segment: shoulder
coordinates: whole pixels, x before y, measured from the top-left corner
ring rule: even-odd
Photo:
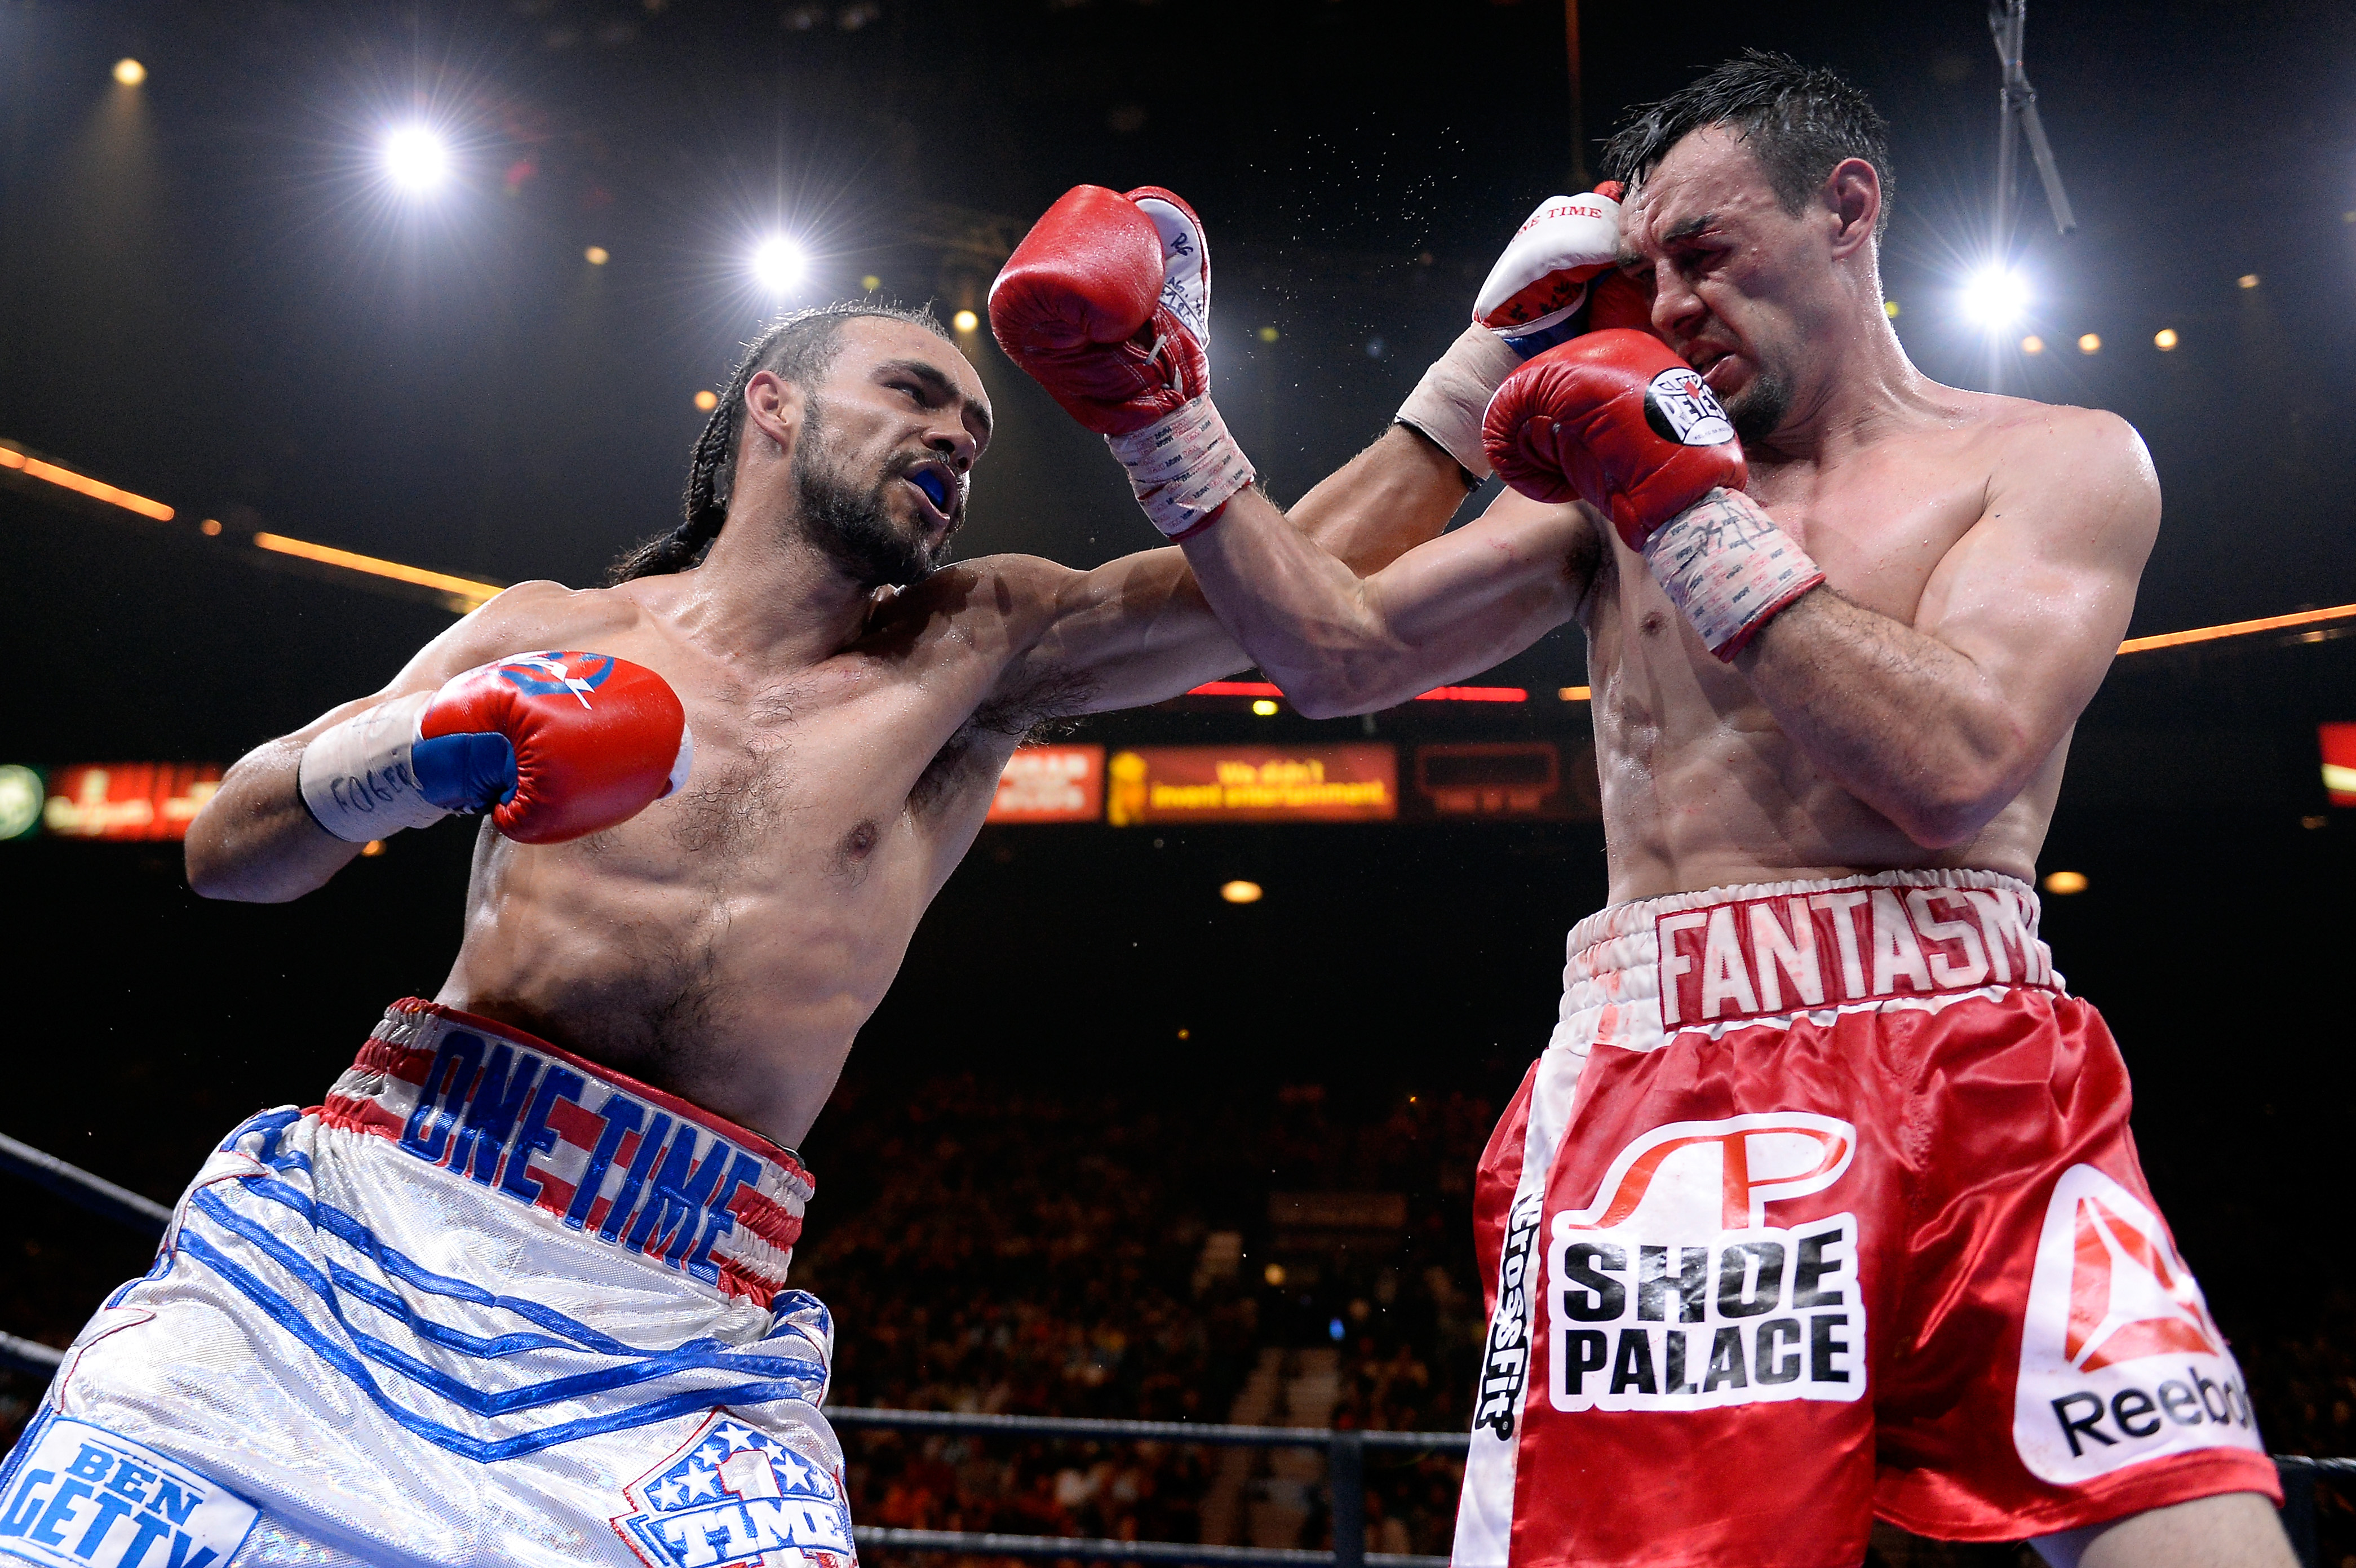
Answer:
[[[1000,621],[1013,626],[1052,612],[1065,590],[1085,575],[1076,570],[1041,557],[1002,553],[948,564],[894,596],[878,615],[879,623],[912,618],[946,618],[963,622]]]
[[[500,636],[529,633],[562,634],[566,639],[616,633],[632,628],[643,620],[648,610],[631,584],[615,588],[575,589],[552,580],[531,580],[510,586],[480,606],[467,618],[485,634]]]
[[[2147,555],[2158,528],[2161,506],[2160,487],[2148,450],[2132,424],[2105,410],[1982,394],[1962,394],[1972,398],[1976,442],[1984,444],[1987,478],[1984,523],[2003,536],[2040,541],[2034,548],[2139,563]]]
[[[1011,553],[980,557],[947,569],[951,572],[965,571],[976,581],[989,584],[996,594],[1004,596],[1011,607],[1029,600],[1049,601],[1066,585],[1085,575],[1078,570],[1043,557]]]
[[[1998,478],[2007,472],[2075,476],[2081,483],[2123,483],[2158,494],[2158,482],[2149,454],[2138,432],[2126,419],[2106,410],[1983,393],[1954,392],[1958,404],[1951,416],[1986,446]]]

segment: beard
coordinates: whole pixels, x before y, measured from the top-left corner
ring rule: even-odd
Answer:
[[[1794,395],[1793,380],[1783,369],[1761,363],[1751,381],[1723,404],[1740,439],[1746,444],[1762,441],[1778,430],[1793,408]]]
[[[925,545],[919,530],[906,529],[894,520],[886,503],[887,489],[928,457],[905,453],[892,461],[873,485],[863,489],[819,458],[822,429],[817,406],[812,403],[801,440],[796,444],[792,470],[801,510],[800,525],[805,537],[863,590],[885,585],[907,585],[929,575],[948,558],[949,542],[962,518],[962,504],[952,513],[949,529],[935,545]]]

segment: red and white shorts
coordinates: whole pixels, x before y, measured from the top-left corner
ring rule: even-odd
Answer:
[[[2129,1081],[2116,1046],[2094,1008],[2066,993],[2038,934],[2036,897],[2017,880],[1949,870],[1717,889],[1610,908],[1572,930],[1560,1024],[1487,1145],[1474,1209],[1491,1321],[1453,1553],[1455,1567],[1711,1563],[1716,1568],[1818,1568],[1860,1561],[1873,1514],[1934,1538],[2017,1541],[2232,1490],[2280,1496],[2239,1370],[2145,1185],[2128,1128]]]

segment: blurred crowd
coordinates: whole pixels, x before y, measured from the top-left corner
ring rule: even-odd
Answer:
[[[1468,1245],[1470,1178],[1494,1112],[1462,1095],[1337,1110],[1321,1085],[1294,1085],[1250,1102],[1139,1103],[1136,1097],[1007,1090],[965,1076],[856,1096],[831,1110],[810,1153],[820,1186],[794,1277],[833,1309],[840,1330],[835,1405],[1224,1423],[1254,1368],[1272,1351],[1329,1351],[1339,1375],[1323,1426],[1455,1431],[1464,1425],[1483,1324]],[[1184,1445],[1043,1443],[863,1432],[848,1439],[855,1518],[874,1525],[1151,1540],[1201,1541],[1217,1455]],[[1386,1457],[1369,1464],[1369,1529],[1376,1550],[1445,1552],[1460,1466],[1441,1458]],[[1408,1223],[1395,1231],[1279,1235],[1269,1194],[1287,1190],[1402,1194]],[[1305,1521],[1301,1544],[1323,1545],[1329,1530],[1321,1498]],[[1248,1496],[1213,1532],[1240,1540]]]

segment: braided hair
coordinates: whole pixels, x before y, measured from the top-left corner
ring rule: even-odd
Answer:
[[[786,315],[770,323],[747,347],[692,449],[680,523],[672,531],[646,539],[625,553],[607,573],[608,586],[642,577],[680,572],[698,564],[726,521],[742,433],[745,390],[753,376],[766,371],[798,385],[811,396],[834,359],[842,328],[851,321],[873,317],[920,327],[948,341],[953,339],[929,309],[856,302],[838,302]]]

